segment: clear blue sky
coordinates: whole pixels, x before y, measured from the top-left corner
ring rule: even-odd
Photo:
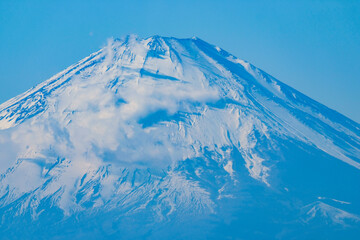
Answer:
[[[235,1],[189,0],[173,1],[145,0],[111,1],[107,0],[97,1],[86,0],[58,1],[22,1],[0,0],[0,103],[25,91],[102,47],[110,36],[119,37],[133,33],[143,37],[154,35],[174,36],[182,38],[196,36],[221,47],[242,59],[247,60],[287,84],[360,123],[360,1],[344,0],[334,1],[326,0],[273,1],[269,0]]]

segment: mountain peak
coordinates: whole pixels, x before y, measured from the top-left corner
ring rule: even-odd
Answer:
[[[106,46],[32,89],[0,105],[0,206],[3,222],[0,233],[9,234],[14,228],[13,221],[23,222],[30,215],[28,224],[38,220],[38,226],[48,224],[60,234],[63,228],[83,228],[83,224],[96,228],[102,225],[95,220],[106,216],[109,226],[120,226],[105,233],[111,236],[119,236],[126,231],[132,237],[140,237],[170,231],[168,223],[176,219],[178,230],[190,222],[211,227],[215,237],[219,228],[228,226],[226,218],[234,219],[234,224],[254,228],[251,215],[256,214],[268,224],[281,223],[290,228],[288,237],[304,228],[302,219],[310,219],[309,214],[323,215],[317,221],[313,230],[327,228],[322,221],[330,221],[339,226],[346,222],[356,223],[359,218],[359,193],[349,186],[360,187],[360,125],[302,94],[249,63],[234,56],[218,47],[197,38],[182,39],[156,36],[145,38],[130,35],[121,39],[111,39]],[[320,195],[340,201],[321,204]],[[277,235],[271,230],[264,230],[264,236]],[[142,232],[133,231],[136,227],[145,226]],[[238,235],[246,238],[246,231],[238,231]],[[345,206],[336,206],[341,202],[352,203]],[[332,221],[340,214],[342,221]],[[200,234],[195,226],[192,233]],[[303,212],[313,205],[317,207]],[[128,220],[135,225],[125,224]]]

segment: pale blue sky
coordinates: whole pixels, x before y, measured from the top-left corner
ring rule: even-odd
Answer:
[[[173,36],[183,38],[197,36],[208,42],[219,46],[242,59],[247,60],[287,84],[360,123],[360,1],[345,0],[334,1],[328,0],[272,1],[268,0],[236,1],[187,0],[175,1],[144,0],[114,1],[105,0],[99,1],[64,1],[20,1],[0,0],[0,103],[23,92],[97,50],[104,45],[109,37],[121,37],[128,34],[136,34],[143,38],[153,35]]]

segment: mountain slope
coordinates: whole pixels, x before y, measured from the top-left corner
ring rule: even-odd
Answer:
[[[170,238],[263,238],[304,238],[304,229],[310,238],[322,236],[335,239],[339,236],[353,237],[360,233],[360,125],[309,98],[248,63],[215,46],[198,39],[178,39],[155,36],[144,40],[131,36],[121,40],[109,41],[107,46],[27,92],[0,105],[0,210],[2,217],[1,234],[13,238],[55,238]],[[41,230],[46,225],[50,232]]]

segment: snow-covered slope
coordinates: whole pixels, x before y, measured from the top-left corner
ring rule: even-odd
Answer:
[[[145,39],[130,36],[120,40],[110,40],[107,46],[32,89],[0,105],[0,211],[1,217],[0,234],[4,239],[11,238],[61,239],[138,238],[164,239],[173,238],[217,239],[222,238],[268,239],[309,238],[323,237],[336,239],[340,236],[352,238],[360,233],[360,125],[298,92],[259,69],[219,48],[197,38],[181,39],[155,36]]]

